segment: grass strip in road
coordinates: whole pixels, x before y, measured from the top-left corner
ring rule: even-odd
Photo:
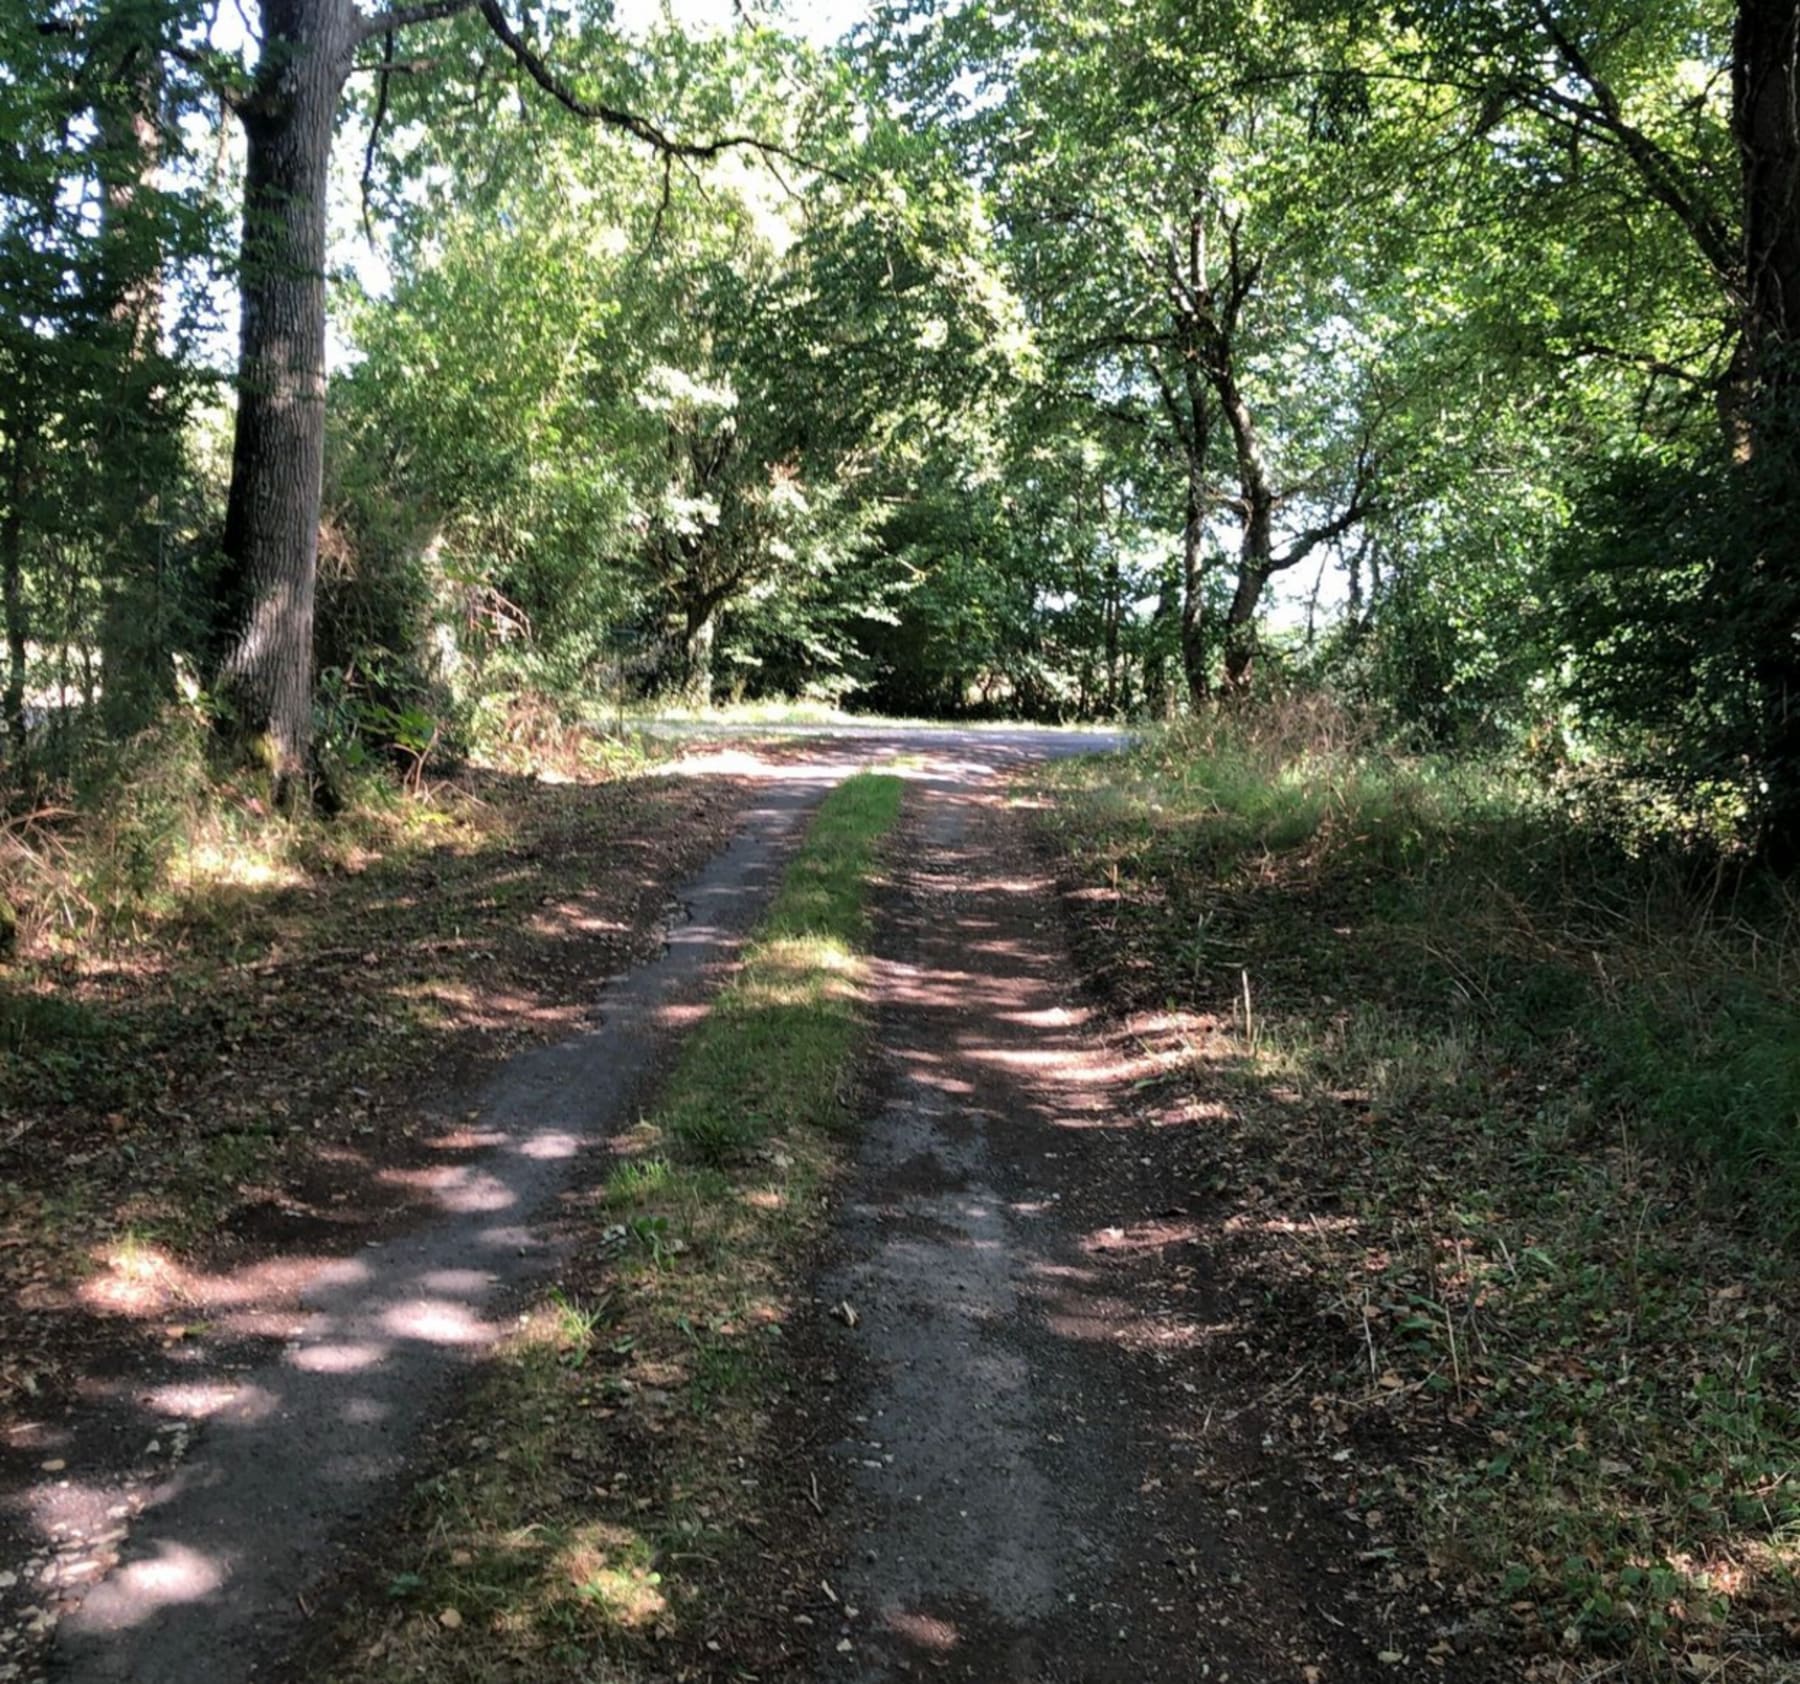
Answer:
[[[901,782],[893,776],[863,774],[839,787],[823,804],[737,978],[702,1027],[679,1064],[660,1107],[659,1125],[671,1141],[705,1164],[725,1164],[780,1127],[825,1127],[842,1111],[841,1084],[857,1030],[856,977],[866,938],[866,897],[875,848],[897,815]]]
[[[783,1332],[828,1215],[825,1193],[848,1153],[872,884],[901,799],[899,778],[860,773],[826,798],[735,978],[688,1039],[654,1110],[620,1143],[617,1167],[593,1196],[589,1241],[555,1290],[525,1318],[480,1383],[380,1559],[370,1563],[314,1676],[349,1684],[479,1684],[550,1676],[625,1681],[683,1675],[683,1655],[703,1665],[737,1649],[729,1585],[747,1583],[769,1493],[757,1472],[771,1461],[771,1412],[792,1377]]]

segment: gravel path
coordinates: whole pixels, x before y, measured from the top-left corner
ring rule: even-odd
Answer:
[[[914,798],[904,882],[888,912],[879,986],[887,1100],[868,1125],[841,1232],[841,1257],[816,1291],[839,1311],[829,1334],[855,1412],[838,1454],[846,1496],[813,1560],[839,1602],[804,1676],[866,1684],[926,1678],[977,1684],[1137,1684],[1150,1680],[1309,1684],[1395,1677],[1381,1632],[1390,1612],[1344,1523],[1272,1446],[1267,1429],[1289,1395],[1245,1358],[1259,1309],[1214,1263],[1207,1231],[1218,1215],[1193,1175],[1192,1120],[1160,1112],[1147,1088],[1155,1065],[1125,1028],[1092,1010],[1067,953],[1059,897],[1016,809],[939,750]]]
[[[438,1214],[408,1231],[316,1269],[303,1291],[281,1356],[249,1372],[189,1375],[185,1391],[200,1406],[180,1430],[180,1458],[161,1482],[142,1495],[115,1565],[61,1621],[50,1676],[68,1684],[242,1684],[306,1617],[309,1589],[328,1575],[338,1546],[378,1512],[421,1428],[443,1407],[456,1381],[493,1342],[516,1295],[555,1261],[543,1223],[587,1148],[625,1122],[670,1033],[658,1021],[668,1007],[690,1000],[734,950],[772,889],[786,851],[813,805],[854,762],[840,755],[824,763],[781,767],[736,838],[678,897],[662,957],[608,986],[599,1001],[600,1021],[588,1034],[516,1057],[479,1098],[469,1128],[486,1148],[475,1160],[443,1171],[432,1190]]]

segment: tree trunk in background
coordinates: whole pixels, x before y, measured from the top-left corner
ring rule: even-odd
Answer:
[[[1246,696],[1252,688],[1254,662],[1257,649],[1256,616],[1269,575],[1246,565],[1240,568],[1239,578],[1226,617],[1224,641],[1224,669],[1223,688],[1231,696]]]
[[[0,711],[14,758],[23,752],[25,740],[25,694],[28,630],[23,581],[24,508],[29,479],[25,439],[16,436],[10,443],[5,518],[0,524],[0,612],[4,612],[7,670]]]
[[[1211,694],[1205,589],[1203,465],[1190,458],[1182,551],[1180,644],[1183,672],[1190,704],[1197,712],[1205,706]]]
[[[1144,663],[1144,703],[1147,714],[1154,719],[1172,719],[1175,714],[1176,693],[1169,671],[1169,657],[1176,645],[1180,615],[1181,579],[1176,567],[1172,561],[1164,573],[1150,627]]]
[[[1233,440],[1243,527],[1239,553],[1238,578],[1226,621],[1224,687],[1229,694],[1241,697],[1250,691],[1256,647],[1256,615],[1267,583],[1277,569],[1274,553],[1273,517],[1276,500],[1265,470],[1254,419],[1239,388],[1229,360],[1222,360],[1214,381]]]
[[[1121,706],[1122,680],[1120,665],[1122,620],[1124,611],[1122,572],[1117,557],[1111,557],[1106,572],[1106,598],[1103,633],[1103,644],[1106,676],[1105,705],[1109,717],[1116,717]]]
[[[216,681],[233,729],[269,768],[278,802],[303,797],[310,756],[313,616],[324,452],[326,203],[335,116],[355,43],[358,14],[348,0],[262,0],[264,35],[257,82],[241,113],[247,140],[242,256],[238,405],[224,542],[223,647]]]
[[[1736,584],[1734,610],[1749,650],[1759,709],[1760,768],[1768,789],[1762,817],[1764,854],[1782,870],[1800,866],[1800,616],[1800,317],[1800,7],[1790,0],[1741,0],[1735,21],[1732,128],[1739,152],[1743,201],[1745,306],[1741,370],[1746,396],[1735,444],[1753,510],[1756,541]]]
[[[117,465],[114,548],[99,624],[102,676],[101,715],[108,736],[119,740],[147,725],[159,704],[173,695],[173,677],[160,586],[160,530],[156,515],[161,470],[174,468],[158,448],[167,432],[159,410],[159,340],[162,291],[161,242],[135,223],[143,211],[142,199],[154,193],[160,157],[161,58],[152,43],[128,42],[121,47],[119,71],[99,112],[105,176],[104,218],[110,259],[115,265],[113,320],[119,338],[119,387],[102,446]]]
[[[713,656],[716,631],[715,609],[710,605],[691,609],[686,613],[681,654],[683,663],[681,697],[686,705],[703,708],[709,706],[712,700]]]

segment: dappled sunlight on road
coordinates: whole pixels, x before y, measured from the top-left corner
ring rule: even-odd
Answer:
[[[241,1670],[244,1655],[290,1632],[331,1539],[400,1471],[419,1432],[442,1408],[452,1382],[507,1332],[506,1292],[542,1277],[557,1249],[545,1222],[576,1175],[603,1170],[609,1133],[629,1124],[658,1047],[692,1026],[751,923],[789,842],[817,797],[864,764],[908,754],[897,771],[941,801],[976,806],[995,799],[995,772],[1046,751],[997,733],[954,743],[848,737],[784,756],[719,749],[664,769],[662,776],[729,776],[756,782],[739,837],[671,905],[662,958],[614,982],[595,1002],[548,1002],[527,989],[395,980],[388,996],[434,1022],[508,1033],[530,1023],[573,1031],[569,1039],[513,1057],[471,1110],[417,1139],[413,1157],[395,1165],[328,1142],[318,1156],[367,1192],[344,1209],[271,1195],[249,1206],[268,1256],[211,1270],[182,1262],[172,1250],[138,1239],[103,1250],[76,1303],[87,1315],[140,1323],[159,1354],[154,1374],[110,1377],[91,1396],[155,1449],[149,1475],[126,1488],[73,1475],[23,1490],[20,1500],[46,1538],[72,1512],[121,1511],[128,1534],[82,1570],[106,1574],[62,1624],[64,1652],[75,1675],[225,1684],[209,1656]],[[875,987],[958,1027],[895,1049],[921,1088],[951,1107],[1022,1104],[1059,1126],[1096,1118],[1105,1082],[1069,1045],[1088,1013],[1030,993],[1045,981],[1030,944],[1012,939],[1004,919],[973,915],[954,932],[964,963],[886,969]],[[895,1237],[910,1269],[956,1299],[952,1315],[968,1340],[1004,1325],[1034,1285],[1012,1280],[1008,1228],[1033,1218],[948,1163],[915,1233]],[[663,1593],[617,1541],[595,1538],[591,1552],[571,1544],[566,1573],[623,1628],[662,1616]],[[1030,1541],[1054,1513],[1053,1492],[1014,1491],[1010,1510],[1036,1517],[987,1564],[991,1588],[1049,1607],[1050,1588]],[[978,1385],[1000,1415],[1029,1410],[1026,1365],[998,1347],[967,1352]],[[520,915],[537,937],[615,933],[623,926],[569,895]],[[984,894],[1022,902],[1039,892],[1034,877],[989,863],[978,872]],[[919,1644],[941,1652],[958,1641],[957,1625],[931,1611],[901,1612]],[[37,1451],[47,1468],[85,1454],[77,1430]]]
[[[862,1406],[884,1456],[872,1462],[855,1439],[840,1448],[864,1536],[880,1537],[880,1555],[842,1563],[847,1591],[876,1621],[851,1668],[856,1684],[943,1671],[953,1678],[1187,1676],[1200,1655],[1222,1676],[1292,1677],[1293,1644],[1328,1653],[1340,1629],[1280,1556],[1251,1599],[1263,1615],[1227,1639],[1201,1607],[1197,1631],[1166,1623],[1172,1567],[1214,1570],[1223,1553],[1215,1528],[1239,1525],[1245,1510],[1208,1497],[1217,1438],[1240,1413],[1282,1400],[1286,1381],[1215,1411],[1203,1380],[1241,1359],[1259,1337],[1255,1312],[1218,1292],[1205,1264],[1229,1214],[1213,1205],[1203,1174],[1184,1179],[1175,1143],[1212,1134],[1232,1116],[1227,1097],[1196,1098],[1175,1080],[1200,1058],[1235,1075],[1244,1067],[1240,1038],[1210,1021],[1171,1011],[1109,1021],[1081,996],[1056,917],[1057,887],[1027,859],[998,792],[946,778],[930,786],[929,819],[914,840],[896,954],[873,967],[893,1095],[865,1137],[848,1257],[824,1290],[857,1303],[873,1393]]]
[[[129,1629],[161,1615],[171,1604],[192,1604],[214,1596],[226,1582],[228,1563],[200,1551],[175,1543],[160,1543],[151,1557],[119,1566],[105,1585],[89,1599],[95,1603],[117,1603],[116,1629]]]
[[[288,1359],[293,1367],[310,1374],[345,1374],[358,1373],[374,1367],[388,1354],[390,1347],[385,1344],[369,1342],[361,1343],[321,1340],[293,1353]]]

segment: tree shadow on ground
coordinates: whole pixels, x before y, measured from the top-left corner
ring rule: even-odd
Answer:
[[[0,1568],[37,1607],[74,1592],[102,1560],[123,1508],[175,1499],[185,1476],[167,1458],[198,1420],[223,1452],[240,1438],[242,1471],[293,1463],[283,1430],[298,1410],[403,1444],[427,1391],[416,1354],[464,1344],[430,1316],[349,1342],[344,1363],[307,1374],[281,1357],[331,1344],[333,1309],[312,1295],[378,1256],[393,1316],[428,1305],[432,1281],[466,1262],[495,1290],[518,1268],[543,1266],[526,1221],[570,1172],[584,1123],[645,1077],[664,1028],[624,986],[601,993],[601,984],[661,949],[674,954],[685,999],[666,1001],[674,1028],[702,1000],[761,896],[768,860],[741,852],[699,910],[669,899],[740,821],[780,837],[838,771],[783,772],[779,798],[748,777],[662,777],[590,790],[489,780],[482,798],[490,813],[507,800],[506,819],[297,887],[229,885],[162,933],[152,967],[95,967],[76,993],[81,1037],[119,1067],[122,1109],[98,1115],[80,1096],[35,1098],[7,1158],[0,1235],[0,1338],[12,1417],[0,1464],[9,1492],[0,1510]],[[208,1595],[201,1566],[242,1552],[197,1540],[183,1560],[141,1568],[174,1599]],[[368,1479],[370,1452],[346,1444],[314,1458],[324,1506],[340,1453]],[[405,1248],[437,1243],[460,1220],[472,1253],[404,1263]],[[280,1530],[280,1517],[226,1499],[218,1524]],[[285,1386],[231,1403],[230,1375],[283,1373]]]

